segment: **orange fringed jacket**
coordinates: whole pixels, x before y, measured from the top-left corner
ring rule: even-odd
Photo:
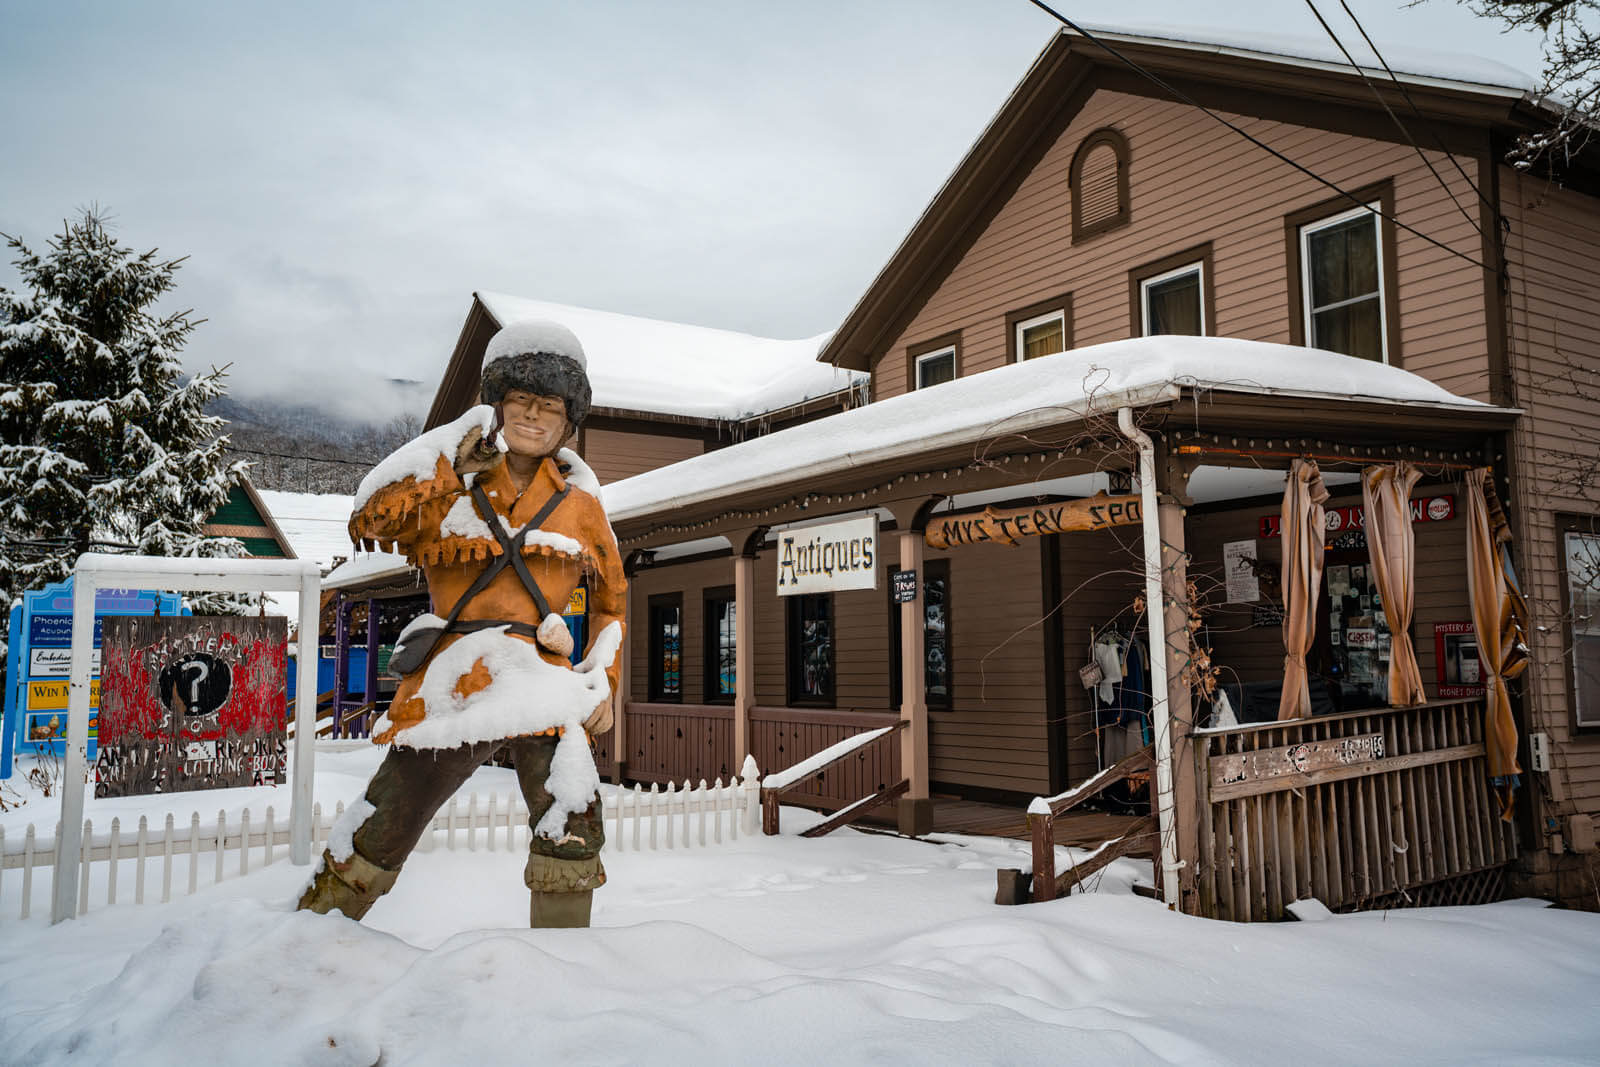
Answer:
[[[626,582],[614,535],[599,499],[594,494],[597,484],[575,455],[564,450],[554,458],[547,458],[520,497],[504,463],[477,477],[495,511],[516,531],[574,476],[572,490],[540,527],[548,536],[531,535],[522,550],[529,570],[553,611],[561,611],[584,576],[588,576],[589,643],[611,623],[624,623]],[[446,616],[487,563],[504,551],[479,518],[467,488],[444,456],[439,456],[433,477],[419,483],[413,475],[377,490],[349,520],[351,540],[366,550],[399,551],[424,572],[435,614]],[[506,568],[462,611],[461,620],[500,619],[539,625],[538,609],[512,568]],[[404,742],[404,730],[424,720],[428,710],[416,693],[432,661],[462,635],[451,633],[441,639],[426,663],[400,682],[387,715],[391,726],[373,739],[375,743]],[[456,692],[465,697],[488,687],[492,679],[481,659],[457,681]],[[615,700],[621,652],[606,671]],[[552,664],[568,664],[562,656],[540,648],[541,657]]]

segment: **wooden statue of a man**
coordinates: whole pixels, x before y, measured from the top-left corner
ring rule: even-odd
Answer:
[[[393,744],[360,800],[346,810],[298,907],[360,918],[389,887],[438,808],[497,748],[508,747],[530,813],[531,841],[526,873],[533,927],[588,926],[593,890],[606,881],[599,854],[604,836],[590,737],[611,728],[627,583],[594,475],[574,453],[561,447],[586,416],[592,398],[583,350],[573,333],[556,323],[527,322],[508,325],[491,339],[484,358],[480,407],[419,437],[384,460],[362,481],[349,527],[353,542],[404,553],[426,575],[433,611],[410,623],[396,644],[390,668],[403,676],[390,707],[374,726],[374,742]],[[591,641],[575,666],[571,633],[559,613],[581,581],[587,581]]]

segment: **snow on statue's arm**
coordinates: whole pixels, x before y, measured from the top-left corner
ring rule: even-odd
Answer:
[[[582,497],[587,505],[581,520],[583,539],[589,547],[593,562],[593,571],[589,580],[589,632],[591,636],[584,660],[577,665],[578,670],[604,669],[614,702],[620,692],[621,645],[625,627],[627,583],[617,542],[599,499],[594,497],[581,478],[571,478],[568,483],[585,491]],[[591,734],[603,733],[610,726],[610,715],[602,713],[589,721]]]
[[[489,433],[494,425],[494,408],[479,404],[457,419],[420,435],[385,458],[364,477],[356,493],[349,531],[352,541],[365,549],[398,547],[409,554],[412,545],[425,531],[417,520],[416,511],[429,501],[462,492],[466,487],[453,467],[464,440]]]

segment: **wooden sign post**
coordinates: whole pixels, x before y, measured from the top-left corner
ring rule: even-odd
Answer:
[[[943,549],[971,544],[989,543],[1017,545],[1020,538],[1070,532],[1084,532],[1138,524],[1142,521],[1142,504],[1139,495],[1112,496],[1102,493],[1089,498],[1057,503],[998,509],[991,507],[976,511],[937,516],[930,520],[925,533],[925,544],[931,548]]]

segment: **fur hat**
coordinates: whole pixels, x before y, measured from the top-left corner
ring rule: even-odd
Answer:
[[[502,328],[491,338],[485,352],[481,376],[480,397],[483,403],[498,404],[510,390],[522,390],[541,396],[560,396],[564,401],[571,430],[576,431],[589,411],[592,395],[586,371],[587,361],[580,342],[568,328],[554,321],[531,320],[512,323]]]

